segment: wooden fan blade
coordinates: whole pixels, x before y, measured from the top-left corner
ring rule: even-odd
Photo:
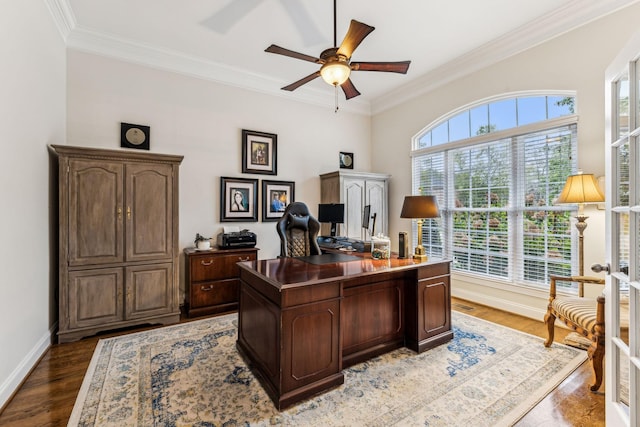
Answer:
[[[347,100],[360,95],[360,92],[356,89],[351,80],[352,79],[347,79],[341,86]]]
[[[281,89],[283,90],[292,91],[305,84],[311,81],[320,76],[320,71],[317,71],[313,73],[289,85],[282,88]]]
[[[323,62],[318,58],[314,57],[287,49],[281,47],[274,44],[273,44],[266,49],[265,48],[265,52],[273,53],[282,55],[311,62],[319,64]]]
[[[410,65],[411,61],[403,61],[399,62],[352,62],[350,65],[352,70],[357,71],[371,71],[392,72],[406,74]]]
[[[337,52],[338,55],[344,55],[348,59],[350,58],[354,51],[364,39],[369,34],[376,28],[352,19],[348,31]]]

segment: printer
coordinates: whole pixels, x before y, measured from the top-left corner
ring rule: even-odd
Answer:
[[[217,239],[217,246],[222,249],[241,248],[248,248],[255,247],[256,243],[257,243],[256,234],[247,230],[236,231],[226,230],[218,234]]]

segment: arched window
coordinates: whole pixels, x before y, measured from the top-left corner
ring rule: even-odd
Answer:
[[[549,274],[568,275],[572,273],[573,240],[571,222],[571,207],[553,204],[561,191],[568,175],[576,172],[577,131],[574,94],[538,94],[511,94],[465,106],[432,123],[412,139],[413,194],[433,194],[437,196],[441,210],[441,218],[426,221],[423,227],[423,244],[430,255],[452,259],[452,270],[495,277],[515,283],[538,285],[548,283]]]

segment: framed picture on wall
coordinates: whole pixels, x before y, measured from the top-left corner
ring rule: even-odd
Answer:
[[[286,207],[291,203],[295,201],[295,183],[291,181],[278,181],[262,180],[262,221],[265,222],[276,221],[281,218]]]
[[[121,122],[121,148],[128,148],[148,150],[150,149],[150,126],[140,125]]]
[[[253,179],[237,178],[221,177],[220,184],[220,222],[254,222],[258,220],[257,212],[258,206],[258,199],[257,195],[258,185],[258,179]]]
[[[249,173],[273,175],[277,175],[277,135],[268,133],[242,129],[242,173]]]

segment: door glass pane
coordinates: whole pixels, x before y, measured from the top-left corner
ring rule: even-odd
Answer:
[[[628,76],[624,76],[617,82],[618,110],[618,139],[629,133],[629,83]]]
[[[630,299],[634,299],[635,308],[640,307],[640,290],[636,287],[632,287],[630,290]],[[636,342],[636,354],[640,356],[640,340],[636,339],[635,344]],[[633,322],[635,326],[636,325],[637,325],[639,320],[638,317],[640,317],[640,313],[636,313],[636,317]],[[627,333],[628,335],[628,331],[627,329]],[[637,287],[637,282],[636,285]]]
[[[619,370],[618,374],[619,382],[619,386],[618,401],[624,405],[624,406],[629,407],[629,381],[630,377],[629,372],[629,358],[623,353],[618,349],[617,349],[620,354],[619,361]]]
[[[640,126],[640,73],[638,73],[638,70],[640,70],[640,60],[639,60],[635,62],[636,78],[636,109],[635,113],[636,118],[636,122],[635,126],[637,127]]]
[[[619,271],[628,275],[629,265],[629,250],[630,246],[629,213],[612,213],[612,215],[617,215],[618,217],[617,225],[618,247],[618,251]]]
[[[614,205],[621,206],[629,206],[629,179],[630,181],[629,166],[630,159],[629,152],[629,144],[626,142],[617,148],[617,172],[618,188],[617,201],[615,201]]]
[[[636,281],[640,280],[640,262],[636,262],[635,265],[635,274],[630,274],[630,280],[632,280]],[[636,221],[636,227],[635,236],[640,236],[640,219],[639,217]],[[636,246],[637,246],[640,245],[640,238],[636,237]],[[640,248],[636,247],[636,253],[640,254]]]
[[[623,340],[628,347],[629,344],[629,294],[629,283],[624,281],[619,282],[619,329],[616,335]]]
[[[638,155],[640,152],[640,138],[637,136],[631,138],[633,151],[635,154],[636,152],[635,156],[627,156],[635,159],[634,165],[628,167],[626,172],[629,177],[629,167],[632,171],[636,171],[636,176],[638,176],[637,171],[640,171],[640,156]],[[635,198],[632,198],[629,203],[630,205],[632,204],[636,205],[640,204],[640,185],[636,182],[634,186],[630,189],[635,193]]]

